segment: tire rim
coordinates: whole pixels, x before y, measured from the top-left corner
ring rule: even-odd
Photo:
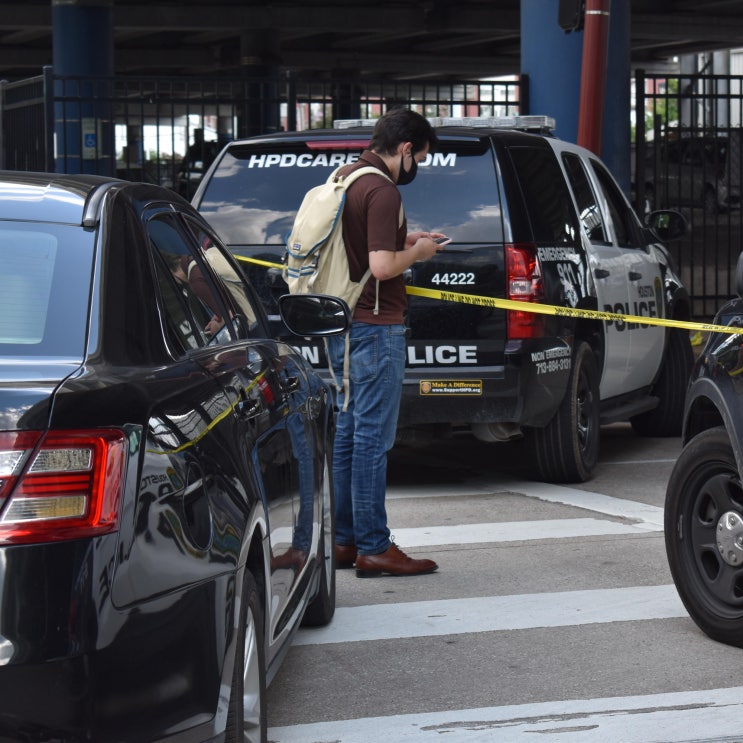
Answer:
[[[721,471],[718,463],[711,472],[709,467],[697,480],[696,492],[689,515],[688,534],[691,550],[689,556],[707,599],[715,604],[717,612],[726,607],[738,617],[743,606],[743,491],[737,472]]]
[[[245,629],[245,645],[243,673],[243,703],[244,739],[245,743],[261,743],[261,685],[258,640],[256,627],[252,611],[247,612],[247,623]]]

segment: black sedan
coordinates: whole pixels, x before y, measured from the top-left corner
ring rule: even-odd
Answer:
[[[743,647],[743,334],[722,331],[710,333],[693,370],[686,398],[684,418],[683,449],[673,469],[667,489],[665,508],[665,540],[670,569],[679,594],[690,615],[701,629],[712,638],[724,643]],[[740,330],[743,326],[743,255],[740,256],[736,276],[737,297],[722,307],[715,318],[714,324]]]
[[[176,194],[160,187],[88,176],[64,176],[0,172],[0,741],[265,741],[265,689],[300,623],[327,624],[335,609],[332,493],[329,472],[334,419],[331,391],[292,348],[269,338],[267,318],[240,269],[201,216]],[[347,309],[328,297],[285,297],[283,320],[303,336],[342,332],[348,325]]]

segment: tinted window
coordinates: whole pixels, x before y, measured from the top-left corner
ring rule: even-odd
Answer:
[[[84,356],[95,234],[70,226],[11,223],[0,223],[0,354],[14,357],[37,356],[80,358]]]
[[[224,286],[224,300],[234,313],[242,315],[246,320],[249,328],[254,329],[260,315],[256,310],[253,299],[238,265],[229,256],[224,254],[214,237],[199,224],[192,220],[187,218],[186,223],[193,232],[205,265],[209,266],[216,275],[215,281],[221,281]]]
[[[581,221],[591,241],[603,242],[607,240],[600,210],[580,157],[571,153],[563,153],[562,157],[575,198],[578,208]]]
[[[493,155],[487,143],[452,142],[442,141],[438,152],[428,156],[418,169],[416,178],[413,183],[400,189],[410,231],[421,230],[432,230],[442,232],[452,238],[455,243],[498,243],[504,241],[501,203]]]
[[[573,243],[578,239],[579,231],[574,208],[570,194],[561,170],[552,150],[544,147],[512,147],[508,150],[514,163],[524,197],[525,205],[530,217],[534,238],[537,242],[551,244]]]
[[[627,203],[613,179],[606,169],[595,160],[591,160],[591,166],[595,172],[609,208],[609,212],[614,228],[617,244],[621,246],[629,246],[639,243],[637,219]]]
[[[192,247],[184,237],[170,216],[162,215],[147,221],[147,231],[155,250],[156,271],[162,297],[170,339],[177,349],[182,350],[197,348],[215,342],[230,340],[229,323],[225,323],[228,312],[216,286],[212,282],[208,271],[204,272],[203,265],[194,254]]]
[[[234,147],[223,157],[204,194],[199,209],[215,229],[223,241],[232,247],[244,245],[272,245],[283,246],[297,210],[306,191],[324,181],[337,166],[356,161],[363,150],[311,149],[304,145],[275,144],[270,147]],[[401,189],[409,230],[424,229],[445,232],[456,242],[499,242],[503,240],[500,202],[492,153],[486,143],[442,141],[439,151],[431,155],[421,164],[415,182]]]

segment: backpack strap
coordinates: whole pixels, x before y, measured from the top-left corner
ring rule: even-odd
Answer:
[[[344,402],[342,411],[346,413],[350,397],[350,377],[349,373],[350,363],[350,329],[345,334],[342,386],[338,384],[328,357],[330,371],[337,390],[344,392]],[[345,189],[363,175],[376,174],[381,176],[390,182],[393,182],[391,178],[379,169],[373,166],[365,166],[350,173],[346,176],[339,176],[337,168],[329,177],[335,182],[342,181]],[[376,283],[376,298],[374,314],[378,314],[379,308],[379,279]],[[365,284],[371,276],[371,268],[368,268],[362,277],[360,283]],[[403,211],[401,204],[400,211],[400,218],[402,219]],[[328,349],[326,341],[326,355]]]
[[[330,175],[329,180],[336,182],[342,182],[346,189],[361,176],[371,174],[376,174],[381,176],[390,182],[392,182],[391,178],[378,168],[374,166],[365,166],[353,171],[347,175],[343,176],[338,175],[339,167]]]

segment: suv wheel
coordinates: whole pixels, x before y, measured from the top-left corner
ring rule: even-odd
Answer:
[[[712,639],[743,648],[743,487],[729,438],[724,428],[713,428],[700,433],[685,446],[673,469],[667,489],[665,507],[665,542],[670,569],[681,600],[694,621]]]
[[[677,436],[681,434],[685,397],[694,358],[688,332],[680,329],[670,329],[668,343],[659,377],[651,393],[660,399],[656,408],[631,419],[632,427],[636,433],[646,436]]]
[[[531,452],[537,471],[543,480],[554,482],[580,482],[588,480],[598,459],[599,443],[599,400],[597,364],[590,345],[582,341],[577,347],[574,353],[571,372],[565,396],[556,414],[546,427],[531,429],[527,440],[531,447]]]

